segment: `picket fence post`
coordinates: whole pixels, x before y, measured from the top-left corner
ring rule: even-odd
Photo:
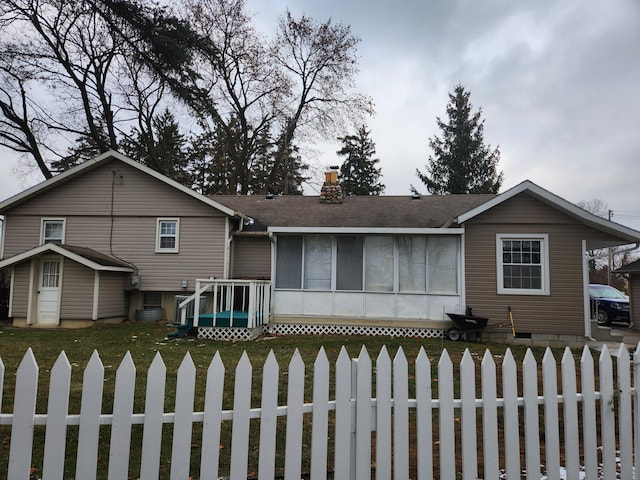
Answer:
[[[438,364],[438,398],[439,404],[440,460],[440,478],[450,478],[452,479],[456,477],[456,466],[455,435],[454,429],[455,423],[454,400],[454,388],[453,365],[446,349],[444,349],[440,357]]]
[[[477,479],[477,440],[476,407],[475,403],[476,393],[475,364],[468,349],[465,349],[460,366],[460,382],[461,416],[462,470],[462,475],[464,480],[473,480]]]
[[[64,479],[64,468],[67,432],[67,421],[71,375],[71,366],[63,350],[59,355],[51,371],[47,415],[47,425],[45,439],[45,446],[42,472],[44,478]]]
[[[275,463],[277,418],[278,392],[278,382],[273,380],[279,378],[279,367],[273,351],[270,351],[263,368],[263,382],[262,387],[259,454],[259,480],[272,480],[275,476]]]
[[[640,441],[638,441],[640,434],[640,395],[638,390],[640,389],[640,342],[636,348],[633,355],[633,385],[635,389],[635,394],[633,400],[634,421],[631,433],[634,439],[634,458],[635,460],[634,467],[635,472],[640,471]]]
[[[104,378],[104,368],[97,351],[95,349],[84,371],[80,415],[80,422],[78,438],[78,448],[76,466],[76,477],[90,480],[96,478],[99,446],[99,440],[100,420],[102,405]]]
[[[297,348],[289,364],[288,375],[287,406],[286,434],[285,447],[285,480],[299,480],[301,476],[303,421],[304,389],[304,384],[305,366]]]
[[[328,445],[329,431],[328,427],[329,417],[330,365],[325,350],[321,347],[314,364],[313,385],[313,408],[311,448],[311,470],[310,474],[311,480],[326,480],[328,464],[327,462],[328,454],[327,449]]]
[[[596,424],[596,400],[595,371],[593,358],[587,346],[584,346],[581,358],[581,386],[582,402],[583,434],[582,439],[583,447],[584,465],[586,478],[598,478],[598,448],[597,444],[598,432]]]
[[[204,410],[202,442],[202,452],[200,468],[200,476],[201,480],[215,480],[218,478],[221,429],[222,420],[221,415],[223,402],[223,398],[225,374],[225,368],[222,362],[221,356],[216,352],[207,370],[206,388]]]
[[[9,458],[8,478],[28,478],[30,474],[34,420],[37,396],[38,374],[39,369],[30,347],[18,367],[16,381]]]
[[[491,352],[487,349],[482,359],[481,365],[482,373],[482,379],[481,383],[483,411],[482,419],[483,423],[482,431],[483,435],[484,457],[483,455],[484,467],[484,478],[499,478],[499,460],[498,437],[498,417],[496,365]]]
[[[564,438],[565,466],[568,478],[578,478],[579,474],[579,447],[580,443],[579,434],[577,391],[576,373],[574,357],[568,346],[564,351],[561,362],[563,402],[564,428]]]
[[[231,455],[230,476],[231,480],[246,480],[248,471],[248,444],[250,432],[250,408],[252,384],[252,366],[246,353],[244,351],[236,368],[235,375],[233,419],[233,426],[231,444]]]
[[[614,396],[613,373],[612,359],[607,346],[605,344],[599,358],[599,371],[600,409],[600,427],[602,442],[602,473],[605,479],[615,478],[616,462],[615,429],[615,404],[616,400]]]
[[[342,347],[336,362],[335,395],[335,399],[334,474],[336,478],[345,479],[353,479],[351,469],[354,464],[352,461],[353,455],[353,437],[355,436],[354,419],[352,418],[353,412],[351,403],[352,391],[352,362],[345,348]]]
[[[433,480],[433,457],[432,450],[433,438],[432,415],[432,392],[431,365],[428,357],[423,347],[421,347],[417,356],[415,363],[416,392],[417,449],[420,454],[417,467],[418,480]]]
[[[402,347],[399,347],[393,361],[393,478],[410,478],[409,471],[409,396],[408,373],[408,363]],[[384,431],[378,429],[377,434],[378,441],[391,442],[391,437]],[[391,471],[387,478],[392,478]]]
[[[560,452],[558,402],[556,363],[550,348],[546,348],[542,361],[544,425],[545,425],[544,436],[546,462],[546,475],[548,480],[560,480]]]
[[[511,350],[507,348],[502,364],[503,395],[504,407],[503,411],[504,425],[504,441],[506,480],[521,480],[520,466],[520,434],[519,423],[518,400],[517,366]]]
[[[149,368],[147,376],[143,431],[141,467],[140,476],[141,480],[153,480],[159,478],[161,449],[165,395],[166,375],[166,367],[159,352],[157,352]]]
[[[622,479],[633,479],[633,454],[632,450],[633,446],[632,428],[629,428],[632,424],[631,393],[631,380],[630,357],[628,350],[621,344],[617,354],[617,393],[618,399],[617,404],[619,428],[620,473]]]

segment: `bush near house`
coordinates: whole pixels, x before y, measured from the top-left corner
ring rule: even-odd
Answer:
[[[9,276],[6,271],[0,269],[0,321],[8,320],[9,300],[10,287]]]

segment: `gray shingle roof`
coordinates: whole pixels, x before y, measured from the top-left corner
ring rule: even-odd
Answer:
[[[459,215],[489,200],[496,195],[488,194],[467,195],[428,195],[415,199],[410,196],[347,196],[342,204],[321,204],[318,196],[275,196],[272,200],[260,195],[246,196],[230,196],[218,195],[210,197],[215,201],[255,219],[255,223],[244,228],[249,231],[265,231],[267,227],[354,227],[377,228],[439,228]]]
[[[630,263],[614,271],[616,273],[631,273],[640,272],[640,260],[636,260],[636,261]]]
[[[125,267],[131,267],[131,264],[87,247],[74,246],[65,244],[59,244],[58,246],[72,253],[74,253],[102,266]]]

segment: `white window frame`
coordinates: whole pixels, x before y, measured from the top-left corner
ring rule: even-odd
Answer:
[[[180,218],[158,218],[156,222],[156,246],[155,253],[178,253],[179,251],[180,222]],[[171,248],[161,248],[161,240],[163,237],[161,234],[161,227],[162,223],[168,223],[170,222],[175,223],[176,227],[175,240],[175,246]],[[165,237],[169,237],[166,234]]]
[[[549,243],[548,234],[518,234],[498,233],[496,236],[497,293],[508,295],[550,295],[549,264]],[[504,288],[503,265],[503,257],[502,242],[505,240],[532,240],[541,242],[541,274],[542,288],[538,289],[508,288]]]
[[[41,219],[41,227],[40,240],[41,244],[50,243],[58,243],[58,242],[54,241],[58,239],[51,239],[47,240],[45,237],[46,228],[44,227],[48,223],[62,223],[62,234],[59,243],[65,244],[66,228],[66,218],[54,217],[48,218],[46,217]]]

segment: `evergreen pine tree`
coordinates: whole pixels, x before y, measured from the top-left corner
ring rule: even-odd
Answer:
[[[122,141],[122,149],[123,153],[156,171],[186,186],[191,187],[193,180],[189,171],[190,163],[188,152],[188,140],[180,131],[178,123],[174,115],[166,108],[162,113],[153,118],[150,127],[147,131],[142,131],[137,128],[133,128],[129,136]]]
[[[497,168],[500,157],[499,147],[492,150],[489,145],[485,145],[483,135],[484,121],[481,117],[482,110],[472,113],[472,105],[469,101],[470,93],[459,83],[449,95],[449,102],[447,106],[448,124],[437,117],[437,123],[442,132],[442,139],[436,135],[428,140],[433,153],[429,158],[424,174],[417,169],[417,175],[431,194],[497,193],[503,181],[503,172],[498,173]]]
[[[380,160],[372,157],[375,155],[375,144],[370,137],[370,130],[369,132],[364,125],[358,129],[357,134],[338,138],[343,143],[343,147],[336,154],[346,157],[340,169],[340,177],[344,194],[349,195],[379,195],[384,191],[385,187],[380,181],[381,171],[376,165]]]

